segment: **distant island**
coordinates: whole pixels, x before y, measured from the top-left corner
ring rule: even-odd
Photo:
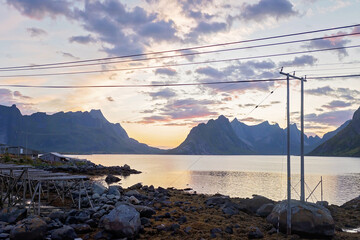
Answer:
[[[22,115],[19,109],[14,105],[10,107],[0,105],[0,143],[12,146],[24,146],[44,152],[57,151],[55,152],[84,154],[99,153],[137,154],[152,154],[233,155],[247,154],[270,155],[279,155],[286,154],[286,129],[282,129],[278,124],[271,124],[266,121],[257,125],[249,126],[236,119],[230,122],[226,117],[220,116],[215,120],[209,120],[206,124],[202,123],[192,129],[185,140],[178,147],[168,150],[154,148],[130,138],[126,132],[119,123],[114,124],[109,122],[103,115],[100,110],[92,110],[88,112],[61,112],[50,115],[43,113],[35,113],[31,115]],[[324,135],[323,138],[304,135],[305,147],[306,154],[312,155],[335,156],[360,156],[360,107],[354,114],[353,119],[346,122],[337,129]],[[290,126],[291,138],[291,154],[300,155],[300,137],[301,133],[295,124]]]

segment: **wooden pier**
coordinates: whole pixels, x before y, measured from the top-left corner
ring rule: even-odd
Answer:
[[[91,207],[93,207],[85,185],[84,180],[88,180],[88,176],[77,175],[73,175],[66,173],[55,173],[39,169],[26,165],[0,164],[0,208],[5,207],[9,207],[17,205],[21,205],[29,208],[29,211],[33,211],[34,214],[40,215],[41,207],[46,202],[48,203],[58,198],[65,204],[65,198],[70,198],[74,204],[81,208],[81,197],[83,192],[88,199]],[[78,201],[76,204],[73,194],[76,188],[78,191]]]

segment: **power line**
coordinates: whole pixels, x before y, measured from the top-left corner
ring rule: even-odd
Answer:
[[[299,43],[303,42],[321,40],[347,36],[360,35],[360,31],[355,33],[343,34],[333,36],[329,36],[314,38],[312,38],[297,40],[281,42],[265,44],[242,47],[223,49],[207,51],[199,52],[186,53],[168,56],[153,57],[149,58],[145,58],[125,60],[114,61],[108,62],[88,63],[84,64],[76,64],[64,66],[60,65],[53,66],[33,67],[35,66],[20,68],[21,67],[14,69],[13,67],[9,68],[0,68],[0,72],[15,71],[41,70],[48,69],[66,68],[79,67],[93,66],[100,65],[105,65],[119,63],[127,63],[143,61],[147,61],[154,60],[171,58],[192,56],[206,54],[224,52],[250,49],[262,47],[268,47],[288,44]]]
[[[208,85],[227,84],[248,83],[267,82],[282,81],[286,81],[286,79],[281,78],[273,79],[256,79],[250,80],[228,81],[207,82],[197,83],[186,83],[164,84],[144,84],[122,85],[33,85],[11,84],[1,84],[0,87],[7,87],[28,88],[46,88],[61,89],[84,88],[132,88],[155,87],[168,87],[191,86]],[[360,72],[359,74],[345,75],[322,76],[316,77],[307,77],[307,80],[311,79],[315,80],[324,79],[341,78],[345,78],[360,77]]]
[[[214,60],[210,60],[199,62],[182,63],[172,64],[159,65],[155,66],[135,67],[131,68],[119,68],[115,69],[97,70],[83,71],[67,72],[49,73],[29,74],[7,75],[0,75],[0,78],[26,77],[50,76],[68,75],[81,74],[101,73],[108,72],[116,72],[123,71],[138,70],[153,69],[167,67],[173,67],[182,66],[195,65],[213,63],[244,60],[263,58],[276,57],[293,55],[297,54],[312,53],[337,50],[345,49],[356,48],[360,47],[360,45],[354,45],[352,46],[347,46],[330,48],[311,50],[286,53],[275,54],[255,56],[251,57],[246,57],[226,59]]]
[[[250,80],[228,81],[223,81],[195,83],[186,83],[164,84],[145,84],[123,85],[84,85],[80,86],[62,85],[31,85],[9,84],[1,84],[0,86],[3,87],[12,87],[35,88],[123,88],[156,87],[168,87],[189,86],[210,85],[225,84],[244,83],[267,82],[280,81],[284,81],[287,79],[280,78],[277,79],[258,79]]]
[[[197,49],[201,49],[206,48],[223,46],[251,42],[267,40],[295,36],[307,34],[323,32],[342,29],[360,26],[360,24],[351,25],[329,28],[321,29],[309,31],[293,33],[260,38],[238,41],[222,43],[217,44],[205,45],[193,47],[176,49],[161,51],[136,54],[119,56],[102,58],[90,59],[74,61],[51,63],[42,64],[26,65],[0,68],[0,70],[7,69],[17,69],[21,68],[40,67],[47,66],[64,65],[80,63],[100,61],[105,61],[115,59],[126,58],[130,58],[149,55],[160,54],[174,52],[189,51]]]

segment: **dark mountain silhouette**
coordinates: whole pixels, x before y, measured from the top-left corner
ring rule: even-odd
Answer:
[[[168,151],[168,153],[173,154],[205,154],[203,155],[210,154],[216,155],[219,154],[252,154],[254,153],[250,146],[243,141],[237,137],[228,119],[221,115],[218,119],[214,120],[209,120],[206,124],[202,123],[192,129],[183,143],[182,143],[176,148]]]
[[[332,137],[323,143],[310,153],[310,155],[333,156],[345,156],[360,157],[360,107],[354,114],[352,120]]]
[[[20,145],[45,152],[52,151],[68,153],[161,153],[160,149],[150,147],[135,140],[129,137],[120,124],[113,124],[107,121],[100,110],[92,110],[89,112],[61,112],[50,115],[43,113],[35,113],[29,116],[23,116],[15,105],[10,107],[0,106],[0,143],[4,143],[10,145]]]

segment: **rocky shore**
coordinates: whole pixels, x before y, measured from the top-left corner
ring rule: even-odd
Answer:
[[[343,232],[342,229],[360,227],[360,196],[340,207],[332,205],[324,207],[320,205],[315,206],[319,214],[331,214],[334,219],[333,223],[324,221],[315,223],[326,231],[329,224],[333,224],[334,232],[320,233],[309,235],[298,232],[289,237],[282,233],[277,231],[278,224],[272,223],[269,217],[280,204],[264,197],[255,195],[251,198],[244,199],[238,198],[231,198],[221,195],[203,195],[183,190],[158,188],[151,186],[144,186],[139,183],[126,189],[116,185],[105,187],[99,183],[87,181],[87,190],[90,195],[90,200],[86,195],[85,191],[80,193],[82,210],[70,207],[61,210],[57,209],[39,216],[32,216],[26,209],[16,208],[5,208],[0,211],[0,239],[30,240],[41,239],[192,239],[312,239],[322,238],[337,239],[360,239],[360,233],[351,233]],[[302,218],[305,228],[308,227],[306,218]],[[79,192],[74,189],[73,196],[79,196]],[[93,208],[89,207],[91,201]]]

